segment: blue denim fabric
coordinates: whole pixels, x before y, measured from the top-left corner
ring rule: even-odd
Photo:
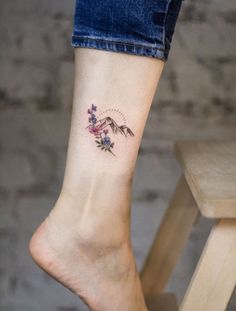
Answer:
[[[182,0],[76,0],[74,19],[74,27],[72,37],[72,46],[99,49],[108,51],[121,52],[143,56],[155,57],[165,61],[167,60],[177,19],[181,6]]]

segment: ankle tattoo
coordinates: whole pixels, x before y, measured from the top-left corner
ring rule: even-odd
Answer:
[[[114,155],[113,149],[114,150],[115,141],[111,141],[110,132],[113,136],[117,134],[120,134],[127,138],[129,136],[135,136],[131,129],[126,126],[126,120],[123,114],[119,110],[115,109],[109,109],[102,111],[97,117],[97,106],[92,104],[90,109],[87,110],[87,114],[90,116],[88,120],[89,124],[86,128],[89,132],[91,134],[95,136],[95,142],[100,150],[107,151]],[[114,113],[122,118],[122,125],[118,125],[118,124],[109,114]]]

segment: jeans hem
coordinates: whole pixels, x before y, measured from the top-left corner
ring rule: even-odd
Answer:
[[[116,39],[92,38],[84,36],[74,35],[73,33],[72,38],[71,45],[75,48],[81,47],[82,48],[90,48],[108,51],[118,52],[136,55],[139,56],[144,56],[153,58],[157,58],[165,62],[167,61],[169,51],[164,49],[152,46],[144,45],[138,43],[128,42],[121,42]]]

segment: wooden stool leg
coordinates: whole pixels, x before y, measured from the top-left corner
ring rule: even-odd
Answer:
[[[208,311],[221,311],[225,310],[236,283],[236,219],[225,219],[218,222],[212,230],[191,282],[181,306],[180,311],[197,311],[201,310]]]
[[[186,182],[183,176],[181,177],[171,201],[168,209],[164,217],[149,254],[141,274],[141,278],[143,289],[145,295],[151,295],[163,291],[165,286],[181,252],[190,233],[195,220],[199,212],[195,202]]]

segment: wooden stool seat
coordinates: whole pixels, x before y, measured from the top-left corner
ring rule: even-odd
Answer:
[[[185,142],[177,142],[175,148],[176,154],[183,171],[183,175],[180,179],[158,231],[141,273],[143,290],[146,297],[150,297],[163,292],[173,270],[189,236],[192,228],[199,214],[205,217],[214,218],[216,222],[211,231],[179,310],[184,311],[224,311],[236,284],[236,142]]]
[[[195,142],[180,142],[176,144],[175,149],[177,157],[183,169],[185,177],[193,195],[203,216],[210,218],[236,218],[236,143],[228,142]]]

